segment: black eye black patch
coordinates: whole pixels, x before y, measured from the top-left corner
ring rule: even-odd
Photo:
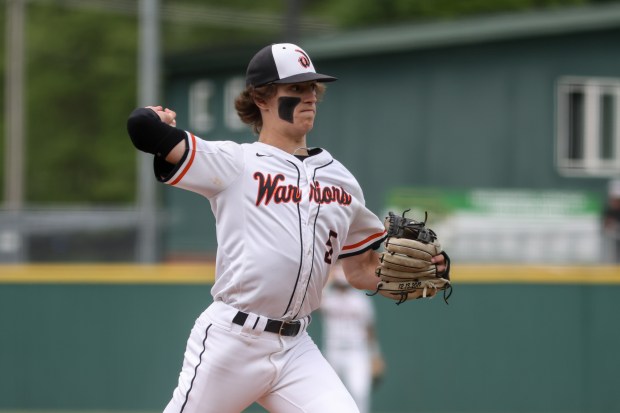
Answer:
[[[281,119],[291,123],[293,123],[293,115],[295,107],[301,102],[301,99],[297,97],[289,97],[285,96],[278,99],[278,114]]]

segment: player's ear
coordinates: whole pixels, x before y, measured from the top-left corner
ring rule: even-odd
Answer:
[[[255,97],[254,100],[255,105],[260,109],[262,110],[266,110],[268,107],[267,102],[265,99],[257,97]]]

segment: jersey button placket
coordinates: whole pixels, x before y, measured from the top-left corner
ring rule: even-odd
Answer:
[[[313,233],[313,215],[314,205],[310,201],[310,186],[311,178],[304,162],[301,166],[302,174],[300,184],[302,191],[302,200],[300,205],[300,209],[302,214],[302,221],[303,250],[304,254],[301,272],[300,285],[303,287],[297,290],[305,293],[307,284],[309,281],[312,264],[313,244],[314,240]],[[293,306],[294,307],[293,314],[295,314],[300,310],[305,294],[300,293],[295,298]]]
[[[306,254],[307,258],[311,258],[313,253],[314,244],[316,241],[314,238],[314,221],[316,214],[316,209],[319,205],[314,201],[310,201],[310,199],[315,199],[311,195],[312,186],[314,182],[313,179],[310,168],[307,168],[304,161],[304,170],[306,174],[306,178],[308,185],[308,216],[306,228],[306,236],[308,240]]]
[[[315,199],[311,191],[314,187],[315,182],[313,181],[312,171],[307,168],[305,169],[308,186],[308,192],[307,196],[308,202],[308,223],[307,223],[309,227],[313,226],[314,220],[316,213],[317,204]]]
[[[312,229],[312,226],[310,224],[305,227],[305,234],[304,236],[307,241],[305,244],[305,252],[307,257],[312,257],[314,236]]]

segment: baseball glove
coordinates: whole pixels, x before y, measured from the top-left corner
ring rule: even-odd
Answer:
[[[385,242],[385,251],[381,253],[380,264],[376,269],[376,273],[380,280],[377,285],[377,289],[372,295],[379,294],[395,300],[400,304],[409,300],[434,297],[439,291],[443,291],[444,299],[446,303],[452,292],[452,288],[449,275],[450,267],[450,259],[442,249],[435,232],[426,226],[427,214],[423,223],[405,217],[406,209],[400,217],[390,212],[384,223],[387,233],[387,238]],[[439,275],[436,265],[431,262],[431,258],[440,254],[444,255],[446,262],[446,270]]]

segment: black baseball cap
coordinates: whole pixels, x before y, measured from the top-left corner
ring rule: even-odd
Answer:
[[[289,83],[296,83],[308,81],[329,82],[337,80],[335,77],[317,73],[307,53],[297,45],[289,43],[279,43],[266,46],[256,53],[249,63],[246,74],[246,86],[251,86],[258,87],[270,83],[286,84]]]

